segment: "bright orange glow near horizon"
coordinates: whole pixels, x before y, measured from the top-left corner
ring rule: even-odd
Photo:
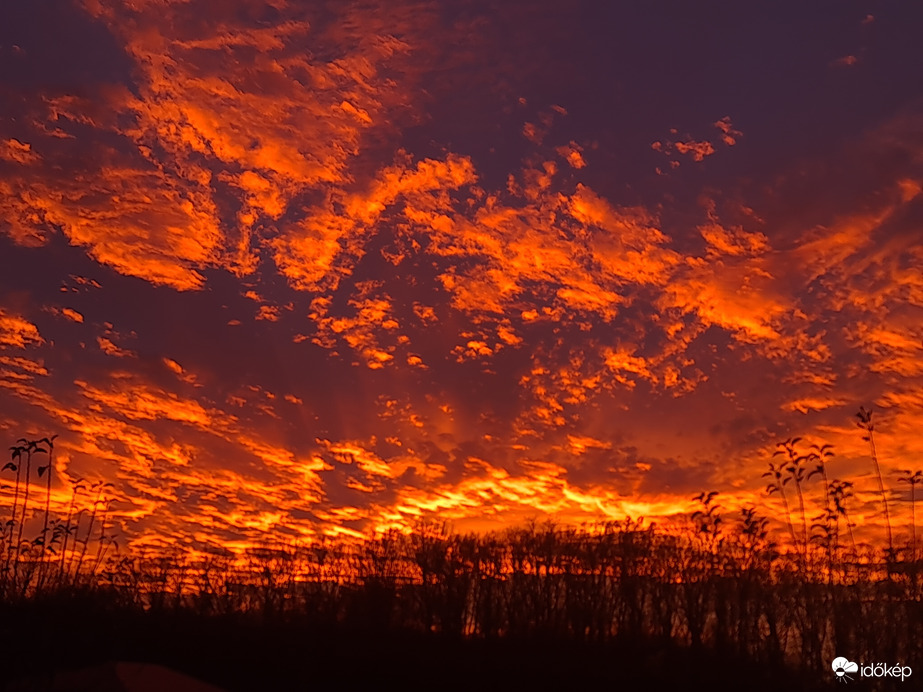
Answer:
[[[884,521],[874,468],[854,415],[861,405],[875,409],[876,439],[897,542],[910,539],[910,487],[897,483],[898,471],[923,469],[923,96],[912,66],[923,62],[910,7],[888,6],[874,13],[778,5],[775,20],[739,7],[718,18],[696,16],[694,7],[601,9],[597,3],[368,2],[322,4],[289,0],[62,1],[1,11],[0,230],[0,430],[7,441],[57,434],[51,505],[64,512],[77,482],[109,482],[113,530],[136,545],[238,546],[326,536],[356,536],[433,520],[480,532],[547,518],[563,524],[635,519],[665,522],[694,510],[693,495],[713,489],[730,520],[746,505],[778,520],[782,510],[762,476],[782,440],[834,445],[828,476],[855,482],[850,514],[861,539],[880,542]],[[820,479],[807,484],[809,520],[822,510]],[[11,504],[14,474],[0,474],[0,506]]]

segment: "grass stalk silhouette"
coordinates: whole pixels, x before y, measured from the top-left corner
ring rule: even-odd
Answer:
[[[67,556],[68,539],[75,530],[75,528],[72,523],[77,495],[83,488],[83,479],[81,478],[74,483],[67,511],[62,534],[62,542],[60,563],[58,573],[59,582],[63,584],[67,579],[69,572],[66,560]],[[76,544],[76,535],[75,537],[75,546]]]
[[[106,530],[106,525],[109,508],[111,503],[111,499],[102,499],[103,509],[101,516],[99,537],[97,543],[97,549],[90,575],[95,576],[103,560],[104,555],[108,548]]]
[[[827,466],[830,460],[834,455],[831,445],[827,444],[820,445],[814,444],[807,456],[806,461],[816,464],[815,468],[807,474],[809,480],[815,475],[821,475],[823,490],[823,510],[816,523],[812,525],[812,532],[815,528],[820,531],[820,539],[827,553],[827,563],[828,575],[832,576],[839,554],[839,540],[840,536],[839,523],[839,516],[833,504],[830,492],[830,482],[827,472]]]
[[[48,447],[47,453],[49,458],[47,465],[38,467],[37,472],[40,478],[43,474],[47,474],[46,479],[46,491],[44,515],[42,533],[42,552],[44,556],[47,545],[48,538],[47,538],[50,513],[51,484],[52,480],[54,461],[54,446],[53,441],[58,436],[54,435],[55,436],[43,438],[41,442],[45,443]]]
[[[10,448],[11,454],[11,461],[4,466],[3,470],[12,469],[16,474],[13,499],[10,519],[7,523],[9,530],[4,560],[4,573],[6,576],[11,568],[10,564],[14,551],[14,547],[15,543],[13,537],[17,521],[17,514],[19,498],[20,483],[22,467],[22,455],[25,449],[22,445],[18,443]]]
[[[40,537],[41,545],[41,569],[37,588],[42,590],[49,571],[45,561],[46,554],[51,549],[50,545],[55,536],[49,537],[51,486],[54,464],[54,441],[58,435],[43,438],[39,442],[47,445],[48,463],[44,466],[39,466],[37,470],[38,476],[46,475],[46,482],[45,503],[42,532]]]
[[[23,498],[14,558],[14,579],[13,584],[15,589],[19,574],[22,555],[23,532],[28,516],[29,495],[32,457],[34,453],[45,452],[40,446],[38,441],[21,438],[19,441],[21,454],[25,453],[25,477],[23,485]],[[28,579],[24,579],[22,587],[24,593],[28,586]]]
[[[88,528],[85,536],[81,542],[81,547],[74,575],[75,581],[80,579],[80,575],[92,535],[100,504],[104,502],[102,498],[102,493],[106,487],[111,487],[112,483],[106,483],[102,481],[98,481],[92,486],[91,490],[95,490],[96,492],[90,511]],[[75,535],[75,544],[79,538]],[[79,519],[78,521],[78,534],[79,532]]]
[[[794,481],[798,500],[801,522],[802,544],[802,550],[805,561],[807,561],[808,553],[808,533],[802,484],[805,479],[805,472],[804,464],[807,460],[806,456],[797,453],[796,447],[801,438],[791,438],[777,444],[778,449],[773,456],[784,454],[787,459],[788,463],[785,469],[789,475],[783,482]]]
[[[892,560],[894,559],[894,549],[889,508],[878,457],[874,437],[873,411],[860,406],[859,412],[856,415],[859,420],[857,424],[865,433],[862,438],[869,443],[870,453],[877,477],[884,513],[887,531],[888,547],[889,554]]]
[[[911,562],[916,563],[916,532],[915,509],[915,487],[923,482],[923,471],[917,470],[912,472],[909,470],[901,470],[898,482],[905,483],[910,486],[911,530]]]
[[[790,476],[786,477],[783,473],[784,469],[783,465],[776,466],[773,462],[769,462],[769,470],[763,474],[763,477],[768,477],[771,479],[765,490],[768,496],[778,492],[783,502],[785,523],[788,530],[792,545],[797,548],[799,542],[795,534],[794,527],[791,520],[791,514],[789,504],[785,492],[785,485],[791,480]]]
[[[857,552],[857,547],[853,530],[853,523],[849,517],[846,505],[847,500],[852,496],[852,491],[853,483],[849,481],[842,481],[838,479],[833,479],[830,483],[830,496],[837,516],[842,516],[846,524],[853,552]]]

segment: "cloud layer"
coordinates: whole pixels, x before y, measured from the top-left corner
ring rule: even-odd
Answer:
[[[797,58],[831,93],[788,93],[761,70],[765,56],[743,55],[764,92],[746,95],[729,82],[704,88],[696,106],[671,101],[687,84],[671,76],[656,92],[669,104],[638,122],[650,85],[627,78],[626,45],[608,54],[599,26],[609,15],[530,12],[516,2],[505,8],[417,3],[308,8],[301,3],[146,2],[61,4],[87,41],[68,73],[55,74],[46,64],[57,48],[36,38],[16,48],[17,72],[1,84],[12,115],[0,125],[0,243],[15,265],[0,284],[0,403],[8,436],[60,434],[54,502],[64,506],[78,477],[112,481],[113,518],[130,540],[246,545],[276,534],[291,538],[388,529],[438,515],[463,528],[494,528],[541,515],[578,522],[687,512],[692,494],[715,487],[730,509],[753,502],[774,513],[760,477],[780,440],[791,437],[836,445],[831,475],[858,479],[854,513],[872,536],[879,521],[863,441],[851,421],[860,403],[879,410],[882,460],[888,472],[920,464],[923,414],[923,247],[919,234],[923,180],[923,110],[916,94],[889,90],[880,111],[837,122],[841,83],[865,64],[802,51]],[[767,93],[791,119],[803,111],[822,113],[833,123],[822,142],[781,129],[760,103]],[[546,39],[559,31],[569,49],[562,65],[550,61]],[[641,70],[652,81],[673,75],[672,63],[655,60]],[[695,76],[709,65],[708,52],[689,44]],[[754,18],[739,17],[724,38],[746,35]],[[641,12],[619,20],[644,29],[651,18]],[[501,41],[505,24],[519,27],[513,47]],[[21,27],[55,18],[24,13]],[[880,70],[907,57],[883,53]]]

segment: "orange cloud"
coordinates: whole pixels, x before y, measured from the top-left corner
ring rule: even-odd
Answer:
[[[31,144],[22,142],[15,138],[11,138],[6,140],[0,141],[0,159],[19,164],[26,165],[34,163],[41,159],[32,149]]]
[[[59,227],[72,244],[85,246],[94,258],[124,274],[182,290],[200,288],[204,279],[196,269],[217,262],[222,236],[211,197],[200,189],[181,187],[155,169],[115,161],[99,170],[72,173],[65,179],[49,181],[23,178],[6,183],[6,204],[18,220],[12,227],[11,235],[15,241],[29,245],[45,241],[48,226]],[[100,156],[118,159],[118,155],[101,149]]]
[[[705,141],[696,141],[691,139],[685,142],[681,141],[674,142],[673,147],[682,154],[688,154],[692,156],[693,160],[698,162],[704,160],[704,158],[715,153],[715,149],[711,142]]]
[[[61,309],[61,314],[71,321],[78,323],[81,323],[85,320],[82,314],[75,310],[66,307]]]
[[[571,141],[568,145],[561,146],[556,148],[556,152],[567,161],[571,167],[578,170],[583,168],[587,165],[582,155],[583,149],[575,142]]]
[[[653,150],[670,157],[677,153],[690,156],[694,161],[699,162],[716,153],[715,143],[705,139],[697,140],[687,134],[684,139],[667,139],[654,141],[650,146]],[[734,146],[739,138],[743,133],[733,127],[730,116],[725,116],[712,124],[721,132],[720,139],[725,146]],[[678,160],[670,160],[671,169],[680,165]],[[677,129],[670,129],[670,135],[678,135]],[[658,174],[663,174],[662,169],[656,168]]]
[[[724,264],[713,265],[704,260],[690,260],[682,272],[675,277],[660,300],[663,307],[676,307],[684,311],[694,311],[706,325],[716,325],[729,331],[737,338],[747,342],[762,341],[772,342],[780,338],[778,322],[792,311],[786,299],[775,290],[773,277],[757,263],[732,266]]]
[[[349,272],[349,262],[352,256],[360,252],[359,245],[366,230],[375,224],[381,214],[402,196],[450,190],[474,181],[473,167],[469,160],[450,155],[444,162],[428,159],[418,162],[415,166],[398,164],[381,170],[365,194],[337,195],[328,199],[325,206],[316,210],[272,243],[277,265],[293,286],[302,290],[335,289],[342,275]],[[336,213],[332,208],[341,204],[344,208],[345,214]]]
[[[721,140],[728,146],[734,146],[737,142],[737,140],[743,133],[733,127],[730,116],[725,116],[714,123],[714,126],[722,133]]]
[[[35,325],[20,315],[12,313],[0,306],[0,346],[10,346],[21,349],[42,344],[44,340]]]
[[[138,355],[135,352],[128,349],[124,349],[118,346],[111,340],[109,338],[100,336],[101,337],[97,337],[97,342],[101,350],[108,355],[119,357],[135,357]]]

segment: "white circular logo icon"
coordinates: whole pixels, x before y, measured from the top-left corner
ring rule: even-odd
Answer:
[[[839,682],[840,681],[845,682],[852,679],[847,673],[857,673],[859,669],[858,664],[850,661],[844,657],[836,657],[832,663],[832,668]]]

